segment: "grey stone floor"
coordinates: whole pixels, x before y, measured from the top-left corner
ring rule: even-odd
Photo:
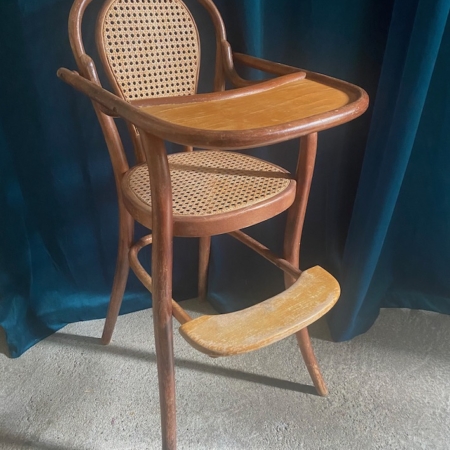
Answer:
[[[312,328],[313,343],[330,390],[329,398],[320,398],[315,394],[293,337],[254,353],[225,359],[210,359],[192,349],[179,335],[175,334],[178,423],[178,448],[199,450],[352,449],[450,449],[450,317],[421,311],[383,310],[374,327],[366,334],[346,343],[334,343],[329,341],[324,323]],[[99,345],[97,337],[101,334],[102,321],[72,324],[32,348],[20,358],[12,360],[0,353],[0,449],[74,450],[160,449],[158,397],[151,310],[120,317],[113,343],[106,347]]]

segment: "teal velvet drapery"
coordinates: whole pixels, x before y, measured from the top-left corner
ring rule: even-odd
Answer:
[[[449,117],[448,113],[450,88],[446,82],[450,68],[449,50],[450,46],[449,0],[419,0],[418,2],[396,1],[394,8],[362,172],[342,265],[343,302],[331,314],[332,335],[337,339],[348,339],[367,330],[372,324],[380,307],[408,307],[450,313],[450,281],[447,274],[450,263],[448,249],[450,237],[447,231],[450,218],[450,209],[447,171],[449,167]]]
[[[237,50],[336,76],[363,86],[370,94],[373,108],[362,119],[319,135],[319,153],[302,247],[302,267],[320,264],[332,272],[342,284],[342,297],[329,319],[334,338],[347,339],[366,330],[374,321],[380,307],[412,307],[450,313],[450,288],[448,278],[450,204],[447,172],[450,167],[448,96],[450,32],[446,25],[450,0],[344,0],[338,3],[327,0],[294,1],[290,0],[221,0],[216,2],[224,15],[233,46]],[[54,74],[59,66],[74,67],[67,39],[67,18],[72,0],[4,0],[0,5],[1,71],[0,122],[0,325],[5,329],[12,357],[19,355],[33,344],[68,322],[104,317],[113,275],[117,235],[115,192],[106,149],[90,103],[61,83]],[[222,312],[243,307],[282,289],[282,279],[275,269],[224,235],[214,238],[208,296]],[[196,296],[197,244],[195,240],[176,240],[175,249],[174,297],[180,299]],[[252,234],[274,248],[280,250],[284,215],[251,230]],[[294,169],[296,143],[287,143],[276,147],[254,151],[289,169]],[[149,296],[131,276],[122,313],[150,306]],[[208,39],[203,39],[207,79],[209,55]],[[90,53],[94,53],[92,33],[86,38]],[[203,24],[207,17],[196,7],[194,12]]]

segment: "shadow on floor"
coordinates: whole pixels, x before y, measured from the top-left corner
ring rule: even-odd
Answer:
[[[175,358],[175,366],[179,368],[221,376],[227,378],[232,378],[273,387],[302,393],[312,395],[318,395],[314,387],[285,380],[273,378],[263,375],[250,373],[228,368],[211,365],[183,359]],[[64,345],[69,345],[78,348],[96,352],[114,354],[126,358],[139,359],[156,364],[156,355],[150,352],[125,348],[117,346],[113,344],[106,346],[100,344],[100,339],[59,332],[46,339],[43,343],[54,343]]]
[[[3,445],[13,446],[17,448],[25,449],[42,450],[79,450],[75,447],[69,447],[49,442],[40,442],[31,438],[27,438],[20,436],[9,434],[4,431],[0,430],[0,448],[4,448]]]
[[[6,338],[6,334],[3,328],[1,326],[0,328],[0,354],[3,354],[9,358],[10,356],[7,344]]]
[[[330,342],[334,342],[331,336],[331,334],[325,317],[320,318],[320,319],[308,326],[308,329],[311,337],[317,339]]]

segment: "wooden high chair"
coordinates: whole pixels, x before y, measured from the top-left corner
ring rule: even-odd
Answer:
[[[303,272],[299,271],[299,246],[316,155],[317,132],[349,121],[364,113],[368,104],[367,93],[354,85],[319,74],[233,52],[227,40],[222,18],[211,0],[197,0],[207,10],[215,26],[216,50],[214,93],[196,94],[200,62],[199,34],[191,13],[181,0],[106,0],[99,14],[96,32],[98,52],[115,94],[102,89],[93,60],[85,52],[81,34],[83,14],[92,0],[75,0],[69,17],[69,36],[79,73],[61,68],[58,77],[91,98],[104,134],[112,162],[119,202],[120,234],[116,272],[102,340],[106,344],[110,342],[120,307],[130,267],[153,295],[153,311],[162,423],[163,449],[176,449],[175,392],[172,315],[181,323],[180,334],[196,349],[212,357],[235,355],[258,349],[296,333],[301,352],[318,393],[326,396],[327,390],[314,355],[306,327],[330,310],[339,297],[339,284],[329,273],[317,266]],[[192,319],[172,298],[172,236],[200,237],[199,298],[205,298],[211,235],[228,233],[285,271],[286,290],[273,298],[238,312]],[[244,149],[277,143],[292,138],[301,138],[297,170],[294,175],[269,162],[229,150]],[[271,218],[288,209],[283,259],[240,230]],[[135,147],[136,164],[129,166],[114,118],[124,119]],[[235,62],[277,76],[262,82],[242,79],[235,70]],[[152,279],[139,263],[138,252],[152,243]],[[134,220],[149,228],[153,233],[133,243]],[[182,144],[185,152],[166,155],[164,140]],[[225,91],[226,80],[235,88]]]

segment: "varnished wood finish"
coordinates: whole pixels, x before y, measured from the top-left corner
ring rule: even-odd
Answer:
[[[200,301],[203,302],[206,300],[207,289],[208,273],[209,262],[211,246],[211,236],[205,236],[200,238],[199,243],[199,265],[198,288],[198,296]]]
[[[229,356],[253,351],[271,344],[293,334],[316,320],[328,311],[335,303],[339,297],[340,292],[339,285],[333,277],[321,268],[317,266],[302,273],[298,280],[287,290],[272,298],[256,305],[237,312],[210,316],[202,316],[187,323],[180,327],[180,333],[194,348],[211,356]]]
[[[112,290],[104,327],[101,339],[102,344],[108,344],[111,340],[115,325],[120,309],[128,277],[129,267],[127,255],[128,249],[132,242],[134,231],[134,220],[126,209],[122,200],[123,196],[120,186],[120,182],[123,175],[129,168],[118,131],[113,119],[103,113],[99,104],[93,102],[93,106],[103,132],[113,167],[119,204],[119,231],[118,254],[116,264],[116,268]],[[77,59],[82,73],[96,84],[100,84],[94,63],[88,55],[83,54]]]
[[[292,84],[290,83],[301,81],[305,79],[305,72],[298,72],[286,75],[255,84],[236,89],[224,91],[174,97],[150,99],[135,100],[130,103],[141,108],[145,111],[148,109],[151,114],[151,109],[166,108],[176,108],[194,104],[201,104],[206,108],[210,104],[215,105],[217,101],[226,101],[246,97],[255,98],[251,96],[263,94],[269,92],[273,89],[283,88]],[[203,105],[206,101],[208,105]],[[259,126],[256,122],[255,126]]]
[[[296,200],[289,210],[288,215],[285,233],[284,248],[284,256],[294,267],[299,267],[299,262],[300,244],[311,185],[315,162],[317,149],[317,134],[312,134],[301,139],[299,155],[296,174],[297,184]],[[317,362],[310,339],[307,327],[295,334],[304,360],[315,387],[319,395],[324,396],[328,394],[328,392]],[[285,272],[285,284],[288,288],[296,280]]]
[[[214,86],[213,90],[216,92],[220,92],[225,90],[225,76],[223,68],[221,49],[221,42],[226,39],[226,33],[224,24],[219,12],[213,2],[209,0],[198,0],[209,13],[215,28],[216,40],[216,53],[214,81]],[[200,238],[199,245],[199,263],[198,286],[198,290],[199,300],[202,302],[206,301],[208,278],[208,272],[211,249],[211,236],[204,236]]]
[[[126,210],[122,202],[119,202],[119,237],[118,252],[115,275],[109,304],[106,318],[101,340],[102,343],[106,345],[110,343],[117,319],[119,314],[122,301],[125,290],[129,272],[128,252],[133,240],[134,228],[134,222],[132,218]]]
[[[367,109],[368,103],[367,94],[349,84],[344,84],[343,92],[352,99],[346,104],[334,110],[317,114],[311,117],[305,117],[285,123],[259,128],[251,128],[240,130],[207,129],[183,126],[154,116],[135,106],[128,103],[93,83],[66,69],[60,69],[57,74],[66,82],[115,114],[133,123],[140,129],[149,132],[162,139],[185,145],[190,145],[201,148],[212,149],[243,149],[272,144],[319,131],[347,122],[359,116]],[[265,86],[261,83],[254,86],[255,90]],[[182,104],[187,97],[178,98]],[[209,95],[221,95],[219,92]]]
[[[243,65],[247,67],[255,69],[274,75],[280,76],[289,74],[297,72],[306,72],[310,74],[311,72],[302,69],[287,65],[244,54],[236,52],[234,52],[232,58],[233,56],[233,61]]]
[[[114,39],[102,24],[106,18],[108,7],[121,0],[104,0],[97,29],[99,50],[116,96],[102,88],[94,63],[85,51],[81,34],[83,14],[92,0],[74,0],[69,19],[69,38],[79,73],[60,68],[58,76],[91,99],[105,138],[113,167],[119,203],[119,250],[113,289],[102,341],[109,342],[119,312],[127,277],[129,264],[142,282],[153,294],[154,327],[160,395],[163,449],[176,450],[175,389],[172,328],[172,315],[180,321],[182,334],[195,347],[213,356],[241,353],[259,348],[295,332],[301,351],[318,392],[323,396],[326,391],[311,345],[306,326],[328,311],[339,295],[337,281],[318,267],[299,273],[299,247],[315,158],[317,132],[352,120],[364,112],[368,104],[367,94],[357,86],[327,76],[233,52],[228,42],[222,18],[212,0],[198,0],[211,17],[215,29],[216,51],[214,93],[196,95],[196,83],[180,94],[170,80],[149,65],[141,69],[169,83],[153,93],[135,91],[133,76],[119,80],[121,70],[110,56],[115,51],[127,60],[129,56],[117,42],[105,45],[105,39]],[[180,144],[190,153],[194,147],[219,150],[242,149],[268,145],[303,136],[295,180],[284,172],[290,181],[284,190],[267,201],[223,213],[184,217],[173,213],[171,176],[163,139]],[[211,235],[229,233],[286,272],[286,291],[260,305],[229,315],[192,319],[172,298],[172,241],[174,235],[200,237],[199,296],[205,297]],[[269,249],[239,230],[272,217],[289,208],[283,259],[271,253]],[[130,133],[138,164],[147,164],[151,194],[151,206],[136,194],[129,181],[139,166],[130,167],[113,117],[124,120]],[[279,78],[262,82],[243,79],[236,70],[235,63],[264,71]],[[138,252],[152,242],[152,278],[138,261]],[[152,234],[132,244],[135,220],[152,230]],[[190,28],[191,17],[180,0],[171,0],[171,6],[179,5]],[[143,54],[131,45],[127,51],[139,59]],[[224,93],[226,82],[241,88]],[[161,10],[166,0],[153,3],[149,7]],[[146,1],[140,0],[132,4],[144,8]],[[198,33],[191,27],[187,34]]]
[[[256,94],[243,87],[247,92],[239,93],[234,90],[234,95],[229,98],[225,93],[220,96],[216,94],[204,94],[204,100],[186,101],[143,107],[144,111],[158,118],[181,126],[200,130],[221,131],[244,131],[262,129],[273,126],[284,125],[307,118],[311,119],[348,105],[353,100],[345,93],[313,81],[300,79],[289,81],[283,85],[270,88],[266,86],[270,81],[258,84],[262,87],[268,88]],[[297,74],[283,76],[294,78]],[[207,100],[206,95],[211,95],[211,100]],[[189,97],[190,100],[196,97]]]
[[[152,244],[152,235],[147,235],[140,239],[134,244],[131,247],[129,251],[129,263],[137,277],[148,290],[153,294],[153,285],[152,278],[139,262],[138,253],[144,248]],[[172,313],[175,318],[180,324],[184,324],[192,319],[186,311],[173,299],[171,300],[172,306]]]
[[[301,271],[295,266],[271,252],[267,247],[262,244],[241,231],[235,231],[235,232],[228,233],[233,237],[246,245],[250,248],[255,251],[278,267],[286,273],[290,277],[294,279],[294,281],[297,280],[301,273]]]
[[[106,320],[101,340],[104,344],[110,343],[120,309],[128,275],[129,269],[127,253],[133,239],[134,221],[124,205],[122,191],[120,185],[123,174],[130,169],[118,130],[109,110],[105,111],[99,103],[93,101],[93,106],[103,132],[109,153],[113,169],[118,198],[119,212],[119,242],[115,276]],[[100,86],[99,78],[93,61],[85,52],[82,37],[82,21],[84,12],[92,0],[75,0],[70,11],[68,26],[70,43],[79,72],[83,77]]]
[[[246,80],[239,76],[235,68],[232,53],[231,46],[228,41],[222,40],[220,50],[222,55],[223,65],[223,69],[228,79],[234,87],[242,87],[251,86],[260,82],[261,81]]]
[[[317,134],[311,134],[302,138],[300,142],[300,147],[296,172],[296,178],[297,182],[296,191],[296,196],[293,205],[289,208],[286,226],[284,244],[284,258],[288,261],[295,267],[299,268],[299,260],[300,244],[311,185],[314,169],[317,150]],[[286,275],[285,278],[286,288],[293,283],[295,279]]]
[[[328,389],[324,380],[321,372],[312,346],[308,330],[306,327],[296,333],[296,338],[308,371],[313,382],[316,390],[319,395],[323,397],[328,396]]]
[[[83,16],[87,7],[93,0],[74,0],[69,14],[68,27],[68,34],[71,47],[76,63],[81,74],[87,78],[89,78],[84,70],[85,64],[81,60],[82,56],[86,54],[82,37],[82,26]]]
[[[163,450],[176,450],[176,419],[173,338],[172,311],[172,284],[173,240],[172,201],[169,166],[163,141],[139,129],[148,166],[154,207],[152,211],[153,219],[152,235],[153,239],[152,247],[153,311],[153,317],[160,397]]]

